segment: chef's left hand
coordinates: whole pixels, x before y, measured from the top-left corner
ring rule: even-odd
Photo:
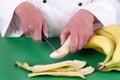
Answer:
[[[94,17],[89,11],[85,10],[79,10],[71,19],[68,23],[63,31],[60,36],[61,41],[61,45],[65,42],[68,36],[71,36],[70,51],[72,53],[73,53],[77,50],[79,50],[83,48],[86,44],[89,39],[93,34],[93,29]]]

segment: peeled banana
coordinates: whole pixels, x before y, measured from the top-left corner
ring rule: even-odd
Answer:
[[[72,37],[69,36],[63,45],[58,49],[50,54],[50,57],[53,59],[57,59],[62,58],[68,54],[69,53],[70,41],[71,41],[70,38]]]

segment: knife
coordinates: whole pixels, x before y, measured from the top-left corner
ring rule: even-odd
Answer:
[[[55,47],[51,44],[46,36],[42,33],[42,41],[45,41],[52,49],[52,50],[56,51]]]

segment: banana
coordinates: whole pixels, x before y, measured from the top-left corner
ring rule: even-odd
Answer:
[[[50,54],[50,57],[53,59],[58,59],[62,58],[68,54],[70,50],[69,51],[70,43],[71,39],[70,38],[72,37],[69,36],[63,45],[58,49]]]
[[[106,72],[114,70],[119,71],[120,71],[120,66],[116,66],[112,67],[109,67],[111,68],[105,67],[106,68],[100,67],[102,68],[98,70],[105,72]]]
[[[120,71],[119,69],[120,65],[120,26],[116,25],[108,25],[110,26],[103,27],[103,28],[96,31],[96,33],[103,35],[106,37],[107,37],[113,40],[116,45],[115,49],[113,53],[113,54],[112,58],[109,62],[105,63],[99,65],[103,67],[99,68],[101,71],[105,71],[106,72],[107,71],[116,70]],[[105,33],[102,33],[103,32]],[[105,34],[106,33],[108,34]]]
[[[105,31],[101,28],[99,29],[98,29],[94,31],[96,35],[101,35],[106,37],[106,35],[108,39],[109,37],[114,43],[115,45],[116,42],[113,36],[109,33]]]
[[[115,46],[114,42],[110,39],[104,36],[100,35],[95,35],[91,37],[87,43],[88,44],[84,47],[87,48],[91,48],[96,50],[104,54],[105,56],[106,54],[106,57],[104,61],[102,62],[104,63],[108,62],[111,58],[112,57]]]

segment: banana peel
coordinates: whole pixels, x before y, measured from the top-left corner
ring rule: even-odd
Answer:
[[[67,76],[76,77],[80,77],[84,79],[85,79],[85,75],[86,75],[90,74],[94,72],[95,68],[91,67],[93,66],[85,67],[86,63],[86,61],[73,60],[69,60],[67,61],[63,61],[58,63],[54,63],[45,65],[41,65],[29,66],[28,63],[24,62],[26,63],[22,63],[17,61],[15,62],[16,66],[18,66],[22,68],[32,72],[33,73],[29,73],[28,76],[29,77],[31,77],[43,75],[58,76]]]
[[[67,61],[63,61],[58,63],[49,64],[43,65],[38,64],[40,65],[35,65],[31,67],[30,65],[29,67],[29,64],[25,62],[23,63],[21,63],[17,61],[15,63],[16,65],[25,69],[29,71],[36,72],[34,73],[39,72],[52,71],[66,71],[79,70],[79,69],[84,67],[86,65],[86,61],[72,60],[74,61],[68,60]]]
[[[45,75],[58,76],[69,76],[74,77],[72,76],[77,77],[81,77],[85,79],[85,75],[91,74],[94,70],[94,68],[90,66],[85,68],[84,68],[77,71],[71,71],[59,72],[60,71],[53,72],[55,71],[48,72],[34,73],[32,73],[28,74],[28,77],[32,77],[36,76]]]

